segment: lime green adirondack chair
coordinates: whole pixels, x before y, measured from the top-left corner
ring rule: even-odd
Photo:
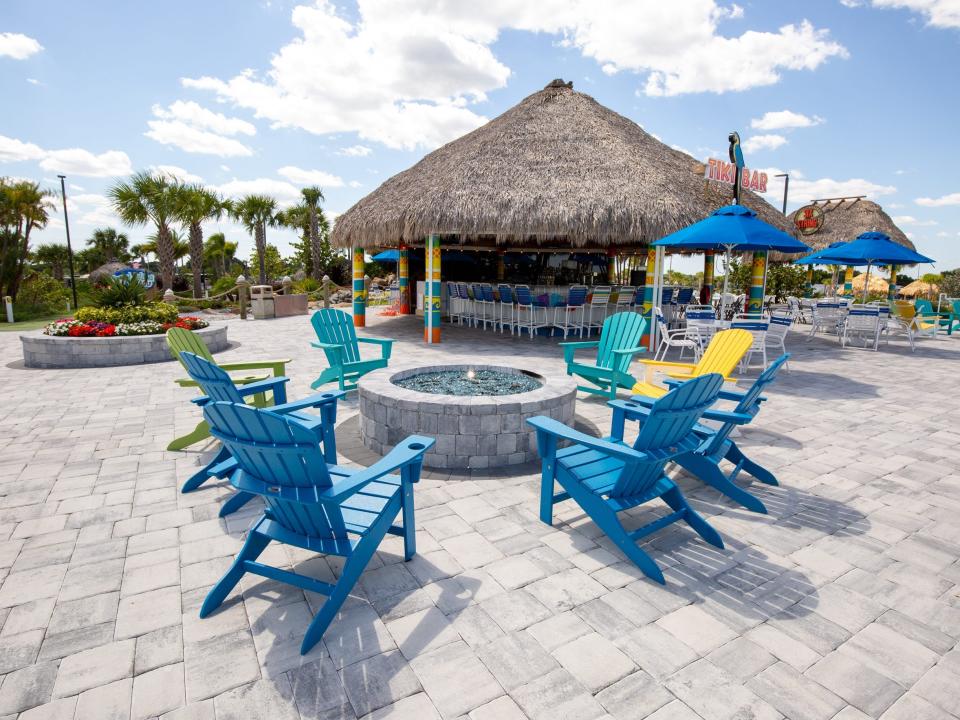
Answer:
[[[269,369],[272,373],[249,374],[231,379],[237,384],[244,385],[264,380],[272,376],[279,377],[285,375],[285,366],[291,359],[280,359],[217,364],[209,350],[200,337],[191,331],[181,328],[170,328],[166,334],[166,340],[172,354],[186,370],[186,366],[180,357],[180,353],[186,351],[197,355],[227,371],[246,371],[260,369]],[[209,427],[206,421],[201,421],[191,433],[173,440],[166,448],[171,451],[181,450],[210,436]],[[253,397],[253,405],[260,407],[268,406],[272,401],[264,393],[259,393]],[[189,378],[180,378],[175,382],[182,387],[198,387],[197,383]]]
[[[368,337],[358,337],[354,327],[352,317],[341,310],[330,308],[317,310],[310,319],[319,341],[310,343],[312,346],[323,350],[329,365],[311,385],[311,389],[318,389],[322,384],[337,381],[340,390],[354,390],[360,377],[376,369],[387,367],[391,354],[393,340]],[[360,354],[359,343],[370,343],[379,345],[381,350],[381,358],[363,360]]]
[[[630,389],[638,382],[629,372],[630,365],[635,354],[645,352],[646,348],[640,346],[640,341],[646,326],[646,320],[635,312],[621,312],[608,317],[603,324],[599,341],[560,342],[564,352],[564,358],[567,365],[567,374],[571,376],[577,375],[593,385],[591,386],[578,385],[578,390],[615,399],[618,388]],[[577,349],[597,348],[597,356],[595,364],[591,365],[575,362],[574,355]]]

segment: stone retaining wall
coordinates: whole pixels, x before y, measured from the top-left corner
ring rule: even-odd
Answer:
[[[537,377],[545,385],[529,392],[500,396],[456,396],[425,393],[400,387],[391,382],[421,373],[484,368],[510,372],[521,372],[515,368],[492,366],[443,365],[398,371],[387,368],[368,374],[359,381],[360,435],[365,446],[383,456],[407,435],[420,434],[436,438],[436,445],[424,456],[425,467],[458,469],[500,467],[537,460],[535,433],[524,421],[530,417],[542,415],[573,425],[577,384],[567,377],[551,378]]]
[[[169,361],[173,360],[164,335],[125,336],[99,338],[95,337],[81,338],[48,336],[38,332],[21,335],[21,339],[25,366],[33,368],[83,368],[117,366]],[[195,331],[203,340],[212,353],[228,349],[227,323],[218,323],[209,327]]]

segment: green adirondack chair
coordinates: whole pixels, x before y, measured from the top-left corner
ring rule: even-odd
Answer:
[[[387,367],[391,355],[393,340],[368,337],[357,337],[351,316],[340,309],[318,309],[310,319],[319,341],[311,342],[312,346],[323,350],[329,365],[311,385],[311,389],[318,389],[322,384],[337,381],[340,390],[354,390],[360,377],[376,369]],[[376,359],[362,359],[359,348],[359,343],[370,343],[380,345],[381,357]]]
[[[249,374],[231,378],[237,385],[244,385],[265,380],[271,376],[280,377],[285,375],[285,366],[291,359],[279,359],[244,362],[216,363],[209,350],[200,337],[191,331],[181,328],[170,328],[166,334],[166,340],[172,354],[186,370],[187,367],[179,354],[184,351],[193,353],[227,371],[246,371],[260,369],[270,369],[269,373]],[[183,449],[210,436],[209,427],[206,421],[201,421],[191,433],[175,439],[167,446],[167,450],[174,451]],[[262,407],[269,405],[273,400],[264,393],[259,393],[254,396],[252,401],[255,406]],[[182,387],[198,387],[198,383],[189,378],[179,378],[175,382]]]
[[[603,324],[599,341],[561,342],[568,375],[580,377],[593,385],[579,385],[578,390],[615,399],[618,388],[631,389],[638,381],[628,372],[633,356],[647,350],[639,345],[646,326],[646,320],[635,312],[621,312],[608,317]],[[577,350],[597,348],[596,362],[592,365],[575,362],[574,355]]]
[[[917,316],[922,316],[926,319],[939,318],[938,322],[941,329],[946,330],[948,335],[952,335],[953,330],[957,327],[959,318],[957,315],[957,311],[960,306],[960,301],[954,301],[949,309],[945,308],[938,312],[934,309],[932,302],[927,299],[919,298],[914,301]]]

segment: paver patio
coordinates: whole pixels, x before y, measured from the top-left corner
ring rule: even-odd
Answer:
[[[752,486],[771,511],[766,517],[745,511],[691,478],[680,477],[689,499],[722,534],[727,549],[715,550],[682,526],[654,535],[647,545],[668,579],[665,588],[642,577],[572,502],[558,505],[553,529],[537,521],[538,468],[458,474],[427,472],[416,490],[418,557],[403,564],[400,537],[387,539],[321,643],[302,658],[297,649],[319,598],[249,574],[221,610],[202,622],[197,615],[203,596],[229,564],[258,508],[255,503],[222,522],[216,515],[229,487],[215,482],[184,496],[177,488],[214,446],[166,453],[168,440],[193,428],[198,417],[176,363],[64,371],[23,370],[17,335],[0,333],[0,718],[169,718],[199,720],[237,718],[469,718],[473,720],[633,718],[726,720],[782,717],[809,720],[960,718],[960,339],[922,340],[912,355],[902,339],[877,352],[839,349],[835,340],[804,341],[795,331],[788,340],[792,372],[781,373],[762,412],[737,442],[780,477],[781,487]],[[556,374],[565,369],[555,340],[529,340],[446,326],[441,346],[424,347],[418,319],[381,319],[370,310],[368,334],[396,337],[391,368],[491,360]],[[305,316],[268,321],[230,321],[231,348],[218,359],[291,356],[289,396],[302,397],[323,363]],[[264,561],[331,580],[338,565],[298,549],[271,545]],[[359,442],[356,400],[348,399],[339,409],[338,448],[344,459],[366,466],[373,458]],[[611,413],[601,399],[580,394],[576,407],[580,426],[606,433]]]

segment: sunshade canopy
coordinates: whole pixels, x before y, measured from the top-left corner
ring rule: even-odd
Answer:
[[[847,245],[847,242],[835,242],[826,247],[816,251],[807,256],[794,261],[795,264],[818,265],[823,265],[836,264],[825,262],[820,257],[827,252]]]
[[[894,242],[885,234],[876,231],[863,233],[854,240],[839,247],[826,249],[820,253],[819,260],[820,264],[853,265],[911,265],[921,263],[934,263],[932,259]]]
[[[399,259],[399,251],[395,249],[391,249],[380,252],[372,257],[372,261],[383,262],[397,262]]]
[[[743,205],[729,205],[716,210],[708,217],[656,241],[652,245],[689,250],[726,250],[742,252],[753,251],[777,251],[787,253],[808,252],[810,248],[790,235],[760,219],[754,211]]]

